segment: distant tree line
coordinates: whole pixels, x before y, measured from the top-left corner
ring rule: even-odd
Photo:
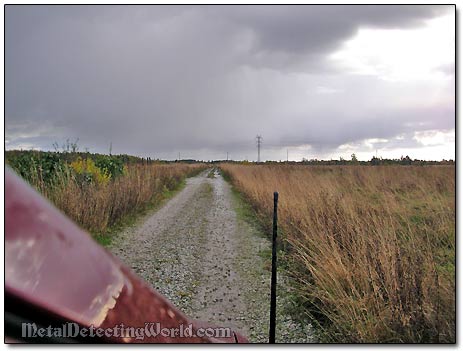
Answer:
[[[454,165],[455,161],[451,159],[449,160],[431,161],[415,159],[411,159],[408,155],[404,157],[403,156],[398,159],[393,159],[374,157],[368,161],[359,161],[354,153],[352,155],[350,160],[342,158],[328,160],[310,159],[303,158],[302,161],[270,161],[260,162],[263,164],[276,164],[307,165],[368,165],[372,166],[385,165]],[[218,160],[211,163],[223,163],[228,162],[228,163],[251,164],[256,162],[243,161]]]
[[[150,158],[152,157],[141,157],[124,154],[111,155],[78,151],[50,151],[28,150],[9,150],[5,152],[6,161],[11,161],[15,159],[45,159],[58,160],[69,163],[76,161],[79,158],[89,158],[96,162],[111,162],[111,161],[122,164],[139,164],[162,163],[172,163],[179,162],[178,160],[172,161]],[[201,161],[189,160],[180,160],[180,162],[187,163],[193,163]]]
[[[351,165],[355,164],[362,165],[369,165],[373,166],[384,165],[454,165],[456,161],[452,160],[431,161],[415,159],[411,159],[408,155],[404,157],[403,156],[397,159],[380,158],[373,156],[371,160],[367,161],[359,161],[354,153],[352,155],[350,160],[343,159],[342,157],[338,160],[322,160],[312,159],[310,160],[304,159],[299,163],[310,165]]]
[[[244,161],[221,160],[203,161],[191,159],[184,159],[171,161],[167,160],[156,159],[149,157],[141,157],[124,154],[111,155],[78,151],[76,147],[71,146],[58,151],[16,150],[9,150],[5,152],[5,158],[7,163],[11,165],[26,165],[31,162],[43,163],[49,165],[43,168],[53,168],[61,162],[71,163],[79,159],[92,159],[98,166],[108,170],[110,173],[117,174],[124,165],[132,164],[175,163],[179,162],[184,163],[201,163],[205,162],[214,164],[228,162],[228,163],[251,164],[256,162]],[[260,163],[271,164],[282,163],[286,164],[319,165],[370,165],[374,166],[381,165],[454,165],[456,161],[452,160],[430,161],[415,159],[411,159],[408,155],[397,159],[393,159],[373,157],[368,161],[359,161],[354,153],[350,160],[341,157],[338,159],[324,160],[303,158],[302,161],[266,161]]]

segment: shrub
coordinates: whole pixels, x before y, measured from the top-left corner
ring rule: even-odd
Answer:
[[[43,152],[28,152],[24,153],[19,153],[14,157],[7,158],[8,164],[20,175],[29,182],[50,184],[54,179],[57,173],[63,170],[65,166],[65,164],[60,158],[58,153],[50,152],[45,153]]]
[[[105,155],[95,155],[95,165],[107,174],[111,176],[112,180],[124,173],[124,164],[123,160],[117,157]]]
[[[77,176],[76,178],[80,184],[97,183],[95,184],[102,185],[107,184],[111,178],[111,174],[105,170],[100,168],[96,166],[93,160],[89,158],[85,159],[79,158],[70,164],[71,167],[75,172]]]
[[[192,176],[205,169],[205,164],[183,164],[139,163],[137,157],[127,156],[122,157],[91,154],[85,154],[25,151],[8,151],[7,156],[7,162],[11,167],[40,192],[71,218],[84,228],[94,234],[98,235],[107,233],[110,228],[123,220],[127,216],[158,202],[165,196],[165,192],[177,188],[186,176]],[[124,165],[124,159],[129,163]],[[69,164],[62,160],[69,160]]]

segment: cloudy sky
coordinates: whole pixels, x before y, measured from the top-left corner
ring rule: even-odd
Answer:
[[[179,157],[201,159],[224,159],[229,151],[230,158],[255,160],[257,156],[255,136],[263,135],[262,158],[299,160],[303,157],[310,159],[350,158],[352,152],[365,161],[373,156],[396,157],[408,155],[415,159],[455,159],[455,15],[453,6],[114,6],[16,6],[6,5],[5,49],[6,149],[53,149],[52,143],[79,139],[80,149],[108,153],[111,142],[113,152],[171,159]]]

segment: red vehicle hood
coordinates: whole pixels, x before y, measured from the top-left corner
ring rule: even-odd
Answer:
[[[175,328],[191,325],[195,332],[205,324],[190,319],[150,286],[137,276],[118,259],[98,244],[93,239],[11,171],[7,168],[5,174],[5,214],[6,218],[5,237],[5,285],[6,295],[15,301],[14,308],[21,308],[21,304],[34,307],[46,314],[68,321],[75,322],[84,327],[112,328],[122,323],[126,326],[144,327],[146,322],[159,323],[162,328]],[[248,342],[245,338],[233,332],[229,337],[209,337],[203,336],[177,337],[161,335],[146,337],[142,340],[128,336],[104,337],[104,341],[115,342],[166,342],[177,343],[232,342]]]

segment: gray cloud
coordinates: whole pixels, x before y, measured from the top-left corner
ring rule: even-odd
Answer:
[[[323,54],[332,51],[343,41],[354,35],[359,27],[400,28],[408,28],[423,25],[425,20],[440,15],[449,9],[445,6],[425,6],[403,5],[396,6],[382,5],[366,5],[362,6],[354,5],[324,6],[247,6],[243,7],[235,6],[229,7],[226,16],[232,19],[237,23],[251,29],[255,35],[257,44],[255,51],[293,53]]]
[[[115,152],[176,158],[177,152],[197,158],[218,157],[229,151],[240,157],[252,156],[254,135],[263,133],[267,147],[294,146],[309,143],[317,150],[335,149],[338,145],[372,137],[389,137],[414,130],[455,128],[453,101],[437,101],[410,106],[394,103],[398,96],[434,95],[433,86],[402,83],[392,88],[378,77],[347,74],[325,58],[361,28],[413,28],[423,26],[425,21],[453,9],[446,6],[18,6],[6,5],[5,65],[6,129],[7,147],[30,144],[49,149],[54,141],[79,138],[82,146],[97,151],[106,151],[111,141]],[[454,96],[449,83],[445,96]],[[321,94],[320,86],[333,93]]]

